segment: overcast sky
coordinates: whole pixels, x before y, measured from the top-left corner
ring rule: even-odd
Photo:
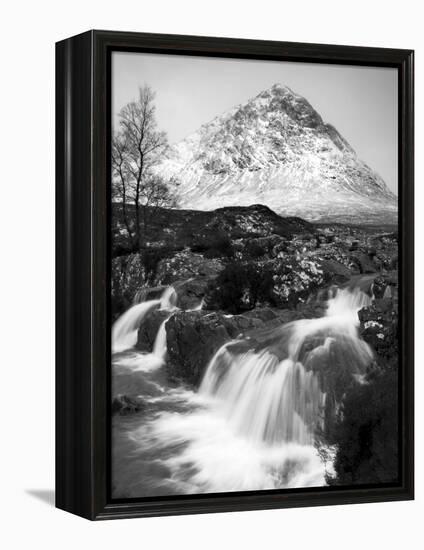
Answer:
[[[121,107],[137,97],[139,85],[149,84],[156,93],[157,120],[160,129],[166,130],[171,143],[179,141],[213,118],[236,105],[244,102],[276,83],[287,85],[295,92],[305,97],[318,112],[326,122],[333,124],[367,164],[381,175],[391,190],[397,194],[397,73],[396,69],[248,60],[136,53],[114,52],[112,59],[112,105],[114,120]]]

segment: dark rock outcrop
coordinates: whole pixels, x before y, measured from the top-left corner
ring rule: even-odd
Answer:
[[[341,284],[347,281],[351,278],[352,274],[351,270],[347,266],[342,263],[335,260],[329,259],[322,259],[320,262],[320,266],[323,271],[327,274],[327,278],[330,279],[333,284]]]
[[[375,298],[369,307],[362,308],[358,313],[360,324],[360,335],[374,351],[375,355],[360,383],[351,384],[347,387],[340,404],[340,413],[332,423],[326,427],[325,439],[336,446],[337,451],[333,463],[335,476],[328,476],[327,482],[331,485],[354,484],[359,483],[396,482],[398,477],[398,333],[397,298],[397,274],[386,274],[375,277],[372,285]]]
[[[195,278],[203,278],[208,279],[216,277],[223,268],[222,260],[215,258],[205,258],[202,254],[193,252],[187,249],[175,253],[172,257],[166,258],[160,261],[157,268],[156,277],[156,284],[165,285],[169,285],[179,281]]]
[[[252,310],[239,315],[226,315],[221,312],[195,311],[180,311],[173,314],[166,324],[168,356],[167,368],[169,376],[173,379],[178,379],[193,385],[199,384],[210,361],[219,348],[232,340],[243,338],[244,340],[235,345],[242,351],[249,349],[261,349],[265,343],[271,338],[276,328],[296,320],[321,316],[323,312],[321,304],[303,304],[297,309],[291,310],[287,309],[283,310],[265,307]]]
[[[172,285],[175,289],[177,293],[177,306],[182,309],[190,310],[199,306],[206,292],[208,286],[224,268],[222,260],[215,258],[205,258],[202,254],[193,252],[189,250],[184,250],[177,253],[172,257],[162,260],[158,265],[156,277],[156,283],[164,285]]]
[[[200,307],[207,290],[208,284],[213,280],[214,276],[205,276],[199,275],[198,277],[176,282],[173,285],[177,294],[177,305],[180,309],[189,310]]]
[[[249,330],[263,328],[266,322],[259,317],[266,318],[272,317],[272,313],[261,310],[255,318],[252,311],[250,315],[238,315],[230,316],[215,312],[197,311],[187,312],[181,311],[174,314],[166,324],[168,356],[167,366],[170,377],[174,379],[180,379],[187,383],[195,385],[199,384],[208,365],[213,356],[222,345],[244,334]]]
[[[137,343],[136,346],[140,351],[151,352],[160,326],[170,315],[169,311],[157,309],[152,311],[145,316],[138,331]]]
[[[360,321],[360,332],[362,337],[375,351],[377,355],[377,362],[383,363],[383,367],[396,367],[398,360],[398,318],[396,305],[391,298],[382,298],[374,300],[371,306],[361,309],[358,313]]]

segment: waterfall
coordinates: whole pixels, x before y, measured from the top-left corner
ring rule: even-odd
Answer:
[[[203,298],[202,297],[201,301],[198,306],[197,306],[190,311],[201,311],[203,308],[205,304],[205,299]]]
[[[163,289],[163,287],[147,288],[143,288],[137,291],[134,295],[133,301],[133,305],[135,305],[143,302],[147,302],[146,297],[149,296],[154,299],[159,298],[161,305],[161,309],[174,309],[176,306],[178,297],[174,287],[170,286]]]
[[[122,352],[132,348],[136,345],[137,341],[138,330],[143,320],[149,312],[156,308],[168,311],[172,311],[176,309],[177,295],[174,288],[171,286],[165,289],[159,299],[144,301],[134,305],[120,316],[115,322],[112,327],[112,349],[113,353]],[[162,356],[166,355],[163,351],[166,341],[165,322],[163,322],[160,328],[155,344],[155,349]],[[136,293],[137,299],[141,299],[145,294],[143,290]]]
[[[164,479],[160,476],[155,480],[153,472],[158,471],[158,464],[170,473],[167,480],[172,493],[190,494],[210,492],[256,490],[304,487],[323,487],[326,483],[326,474],[332,472],[333,448],[328,448],[330,460],[323,462],[314,445],[316,427],[324,427],[324,411],[334,404],[334,382],[343,393],[343,384],[360,377],[372,359],[372,351],[358,335],[359,322],[357,311],[370,303],[370,297],[359,289],[351,287],[327,292],[327,311],[322,318],[300,320],[254,333],[244,339],[234,340],[221,347],[210,361],[198,391],[165,382],[165,373],[162,369],[166,359],[166,322],[176,308],[176,293],[169,287],[153,307],[167,311],[157,333],[152,353],[143,353],[134,349],[113,357],[116,375],[114,379],[124,393],[128,383],[128,369],[135,371],[134,386],[155,414],[139,416],[128,434],[132,452],[123,451],[123,457],[133,464],[133,479],[144,478],[145,485],[163,487]]]
[[[161,297],[160,302],[160,309],[165,310],[173,310],[177,308],[177,301],[178,297],[175,290],[172,286],[168,286],[164,291]]]
[[[234,431],[253,442],[269,445],[277,445],[283,442],[309,445],[313,443],[314,432],[318,422],[322,424],[325,395],[322,391],[317,373],[330,369],[344,369],[353,375],[363,372],[372,358],[372,352],[366,343],[358,337],[358,310],[370,303],[370,297],[358,289],[341,289],[328,301],[326,314],[323,318],[294,321],[276,329],[261,342],[247,340],[228,343],[219,349],[209,364],[200,388],[200,394],[214,398]]]
[[[160,326],[154,342],[152,353],[140,352],[134,349],[126,350],[126,354],[120,354],[113,359],[113,366],[121,368],[128,369],[137,373],[137,371],[147,373],[155,371],[164,365],[166,358],[167,349],[166,334],[166,329],[165,324],[169,317],[167,317]]]
[[[133,305],[135,305],[146,301],[147,290],[149,290],[145,288],[141,288],[143,289],[139,289],[134,295],[133,300]]]
[[[153,346],[153,354],[158,357],[162,361],[164,361],[166,356],[167,351],[166,330],[166,322],[169,317],[163,321],[160,326]]]
[[[140,303],[133,306],[118,318],[113,325],[112,330],[112,349],[113,353],[121,352],[134,347],[137,342],[137,337],[138,329],[144,317],[153,309],[160,306],[160,300],[151,300],[149,301]]]

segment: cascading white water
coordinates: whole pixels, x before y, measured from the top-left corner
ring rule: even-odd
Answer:
[[[318,380],[312,371],[307,372],[302,364],[288,358],[280,362],[276,356],[265,350],[256,353],[250,352],[240,355],[233,355],[226,349],[217,353],[212,361],[200,391],[217,397],[222,404],[222,410],[235,430],[253,442],[272,444],[278,444],[282,442],[292,442],[309,445],[312,441],[309,428],[319,417],[321,408],[324,404],[324,395],[320,390]],[[225,374],[220,371],[226,362],[230,365]]]
[[[112,349],[113,353],[123,352],[134,347],[137,342],[137,334],[141,323],[145,316],[153,309],[158,308],[162,310],[171,311],[176,310],[177,296],[174,288],[171,285],[164,290],[160,299],[154,300],[150,300],[135,304],[118,318],[113,325],[112,330]],[[162,332],[160,336],[161,339],[158,346],[162,346],[158,350],[163,348],[163,333],[165,330],[163,322],[158,332]],[[165,355],[161,350],[160,355]],[[166,345],[166,333],[165,335],[165,347]]]
[[[322,412],[325,402],[325,396],[321,389],[315,367],[333,363],[332,367],[341,363],[353,373],[361,373],[372,357],[371,349],[359,337],[357,329],[359,323],[357,311],[370,303],[370,298],[358,289],[352,290],[344,289],[339,291],[329,300],[326,314],[323,318],[297,321],[282,326],[258,347],[239,353],[240,343],[226,344],[215,354],[208,367],[200,388],[200,393],[215,398],[233,429],[253,442],[275,445],[285,441],[304,445],[312,443],[314,430],[318,422],[322,422]],[[247,348],[250,342],[245,341]]]
[[[160,306],[161,302],[160,300],[152,300],[140,303],[133,306],[118,318],[113,325],[112,330],[112,351],[115,353],[121,352],[134,347],[137,341],[137,335],[138,329],[144,317],[154,308]]]
[[[205,304],[205,301],[203,297],[202,299],[198,306],[197,306],[190,311],[201,311],[203,308]]]
[[[153,347],[152,353],[163,361],[165,360],[166,355],[167,351],[166,330],[166,323],[169,317],[162,322],[159,328]]]
[[[167,352],[166,331],[166,322],[169,318],[168,316],[161,324],[155,339],[151,353],[140,352],[131,350],[123,357],[114,358],[114,365],[118,367],[125,367],[133,371],[150,372],[160,368],[165,362]]]
[[[154,411],[151,415],[142,414],[137,426],[130,430],[127,440],[128,448],[122,451],[121,459],[133,467],[131,481],[139,492],[139,483],[148,490],[153,487],[183,494],[228,491],[259,490],[301,487],[319,487],[326,484],[325,474],[332,471],[331,461],[324,464],[313,444],[314,429],[321,416],[326,397],[322,391],[320,373],[330,378],[341,368],[352,374],[363,371],[371,358],[371,350],[359,337],[357,310],[369,303],[369,297],[358,290],[334,291],[329,300],[326,315],[322,318],[296,321],[256,335],[250,339],[233,341],[222,347],[211,360],[198,393],[183,387],[157,386],[154,394],[143,395]],[[151,381],[163,382],[163,372],[156,367],[163,365],[166,354],[165,320],[157,334],[153,353],[143,354],[132,352],[115,356],[116,360],[134,364],[130,368],[137,372],[135,380],[143,379],[151,392]],[[128,474],[125,466],[123,480],[126,495]],[[172,315],[172,298],[167,298],[167,307]],[[163,479],[163,471],[169,472],[167,479]]]
[[[177,302],[178,296],[175,290],[172,286],[168,286],[164,291],[161,297],[160,302],[160,308],[163,310],[173,310],[177,308]]]

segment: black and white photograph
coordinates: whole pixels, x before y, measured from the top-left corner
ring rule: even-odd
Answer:
[[[424,124],[424,35],[417,1],[375,3],[363,0],[345,6],[335,0],[287,2],[241,0],[134,2],[21,0],[3,8],[1,112],[2,190],[2,328],[3,344],[1,549],[74,550],[80,546],[102,550],[267,550],[415,550],[422,539],[424,503],[424,402],[419,395],[424,383],[420,335],[424,330],[424,292],[418,279],[423,271],[424,201]]]
[[[114,499],[327,487],[353,487],[397,484],[399,480],[398,219],[398,72],[395,68],[114,51],[111,60],[110,226],[111,424],[111,492]]]

